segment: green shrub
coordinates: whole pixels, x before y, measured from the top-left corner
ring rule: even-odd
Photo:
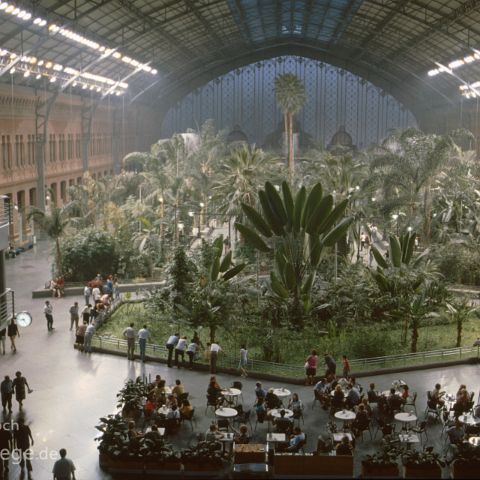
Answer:
[[[74,281],[84,281],[92,279],[99,273],[104,276],[109,274],[116,273],[119,260],[114,239],[110,233],[89,228],[65,240],[62,245],[62,254],[64,270],[68,279]]]

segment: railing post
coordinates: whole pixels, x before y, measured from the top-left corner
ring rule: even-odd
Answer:
[[[460,347],[459,350],[460,358],[462,358],[462,347]]]

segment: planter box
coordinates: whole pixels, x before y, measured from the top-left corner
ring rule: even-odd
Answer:
[[[111,457],[106,454],[100,451],[99,456],[99,465],[101,469],[108,471],[114,461]]]
[[[457,479],[469,478],[473,478],[478,479],[480,475],[480,462],[469,462],[463,461],[455,460],[452,464],[452,478]]]
[[[192,463],[188,462],[183,464],[185,473],[186,472],[193,472],[197,471],[202,472],[218,472],[224,469],[222,464],[219,465],[211,463],[204,462],[202,463]]]
[[[442,477],[442,468],[437,464],[428,464],[424,465],[410,464],[406,464],[404,467],[404,478],[433,478],[437,479]]]
[[[112,462],[109,467],[109,471],[113,473],[130,474],[143,474],[145,465],[143,459],[131,458],[133,459],[117,459],[119,460],[112,459]]]
[[[353,456],[338,456],[334,455],[330,456],[324,455],[297,455],[296,454],[275,454],[273,463],[274,469],[274,478],[335,478],[353,478]]]
[[[399,478],[400,476],[398,465],[374,465],[367,463],[362,463],[362,478]]]
[[[145,464],[145,471],[146,475],[161,476],[167,478],[173,477],[181,475],[182,465],[180,461],[176,462],[169,461],[163,462],[147,461]]]
[[[235,445],[234,456],[234,464],[259,463],[266,463],[266,450],[264,444],[239,444]]]

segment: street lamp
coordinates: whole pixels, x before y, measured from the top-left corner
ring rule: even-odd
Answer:
[[[399,215],[397,214],[392,214],[392,220],[395,222],[396,226],[396,233],[398,237],[399,232],[399,228],[398,221]]]

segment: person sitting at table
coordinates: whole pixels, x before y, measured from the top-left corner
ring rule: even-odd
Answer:
[[[266,391],[262,386],[263,385],[259,382],[257,382],[256,384],[255,393],[257,402],[260,398],[264,399],[265,397],[267,392]]]
[[[450,441],[452,445],[458,445],[462,443],[465,437],[465,430],[462,425],[460,421],[457,419],[454,426],[450,427],[447,431],[447,434]]]
[[[280,413],[280,417],[276,417],[273,421],[274,426],[275,424],[276,432],[279,433],[284,433],[288,434],[291,430],[292,426],[292,420],[289,418],[285,417],[285,413],[286,413],[284,409],[281,409],[279,413]]]
[[[259,398],[256,404],[255,405],[255,411],[258,417],[259,414],[265,416],[267,412],[267,411],[264,400],[263,398]]]
[[[210,379],[209,385],[207,389],[207,396],[210,397],[210,398],[209,403],[214,403],[218,406],[222,405],[224,401],[224,398],[222,394],[222,389],[219,384],[218,384],[215,376],[211,376]],[[211,402],[210,401],[211,399],[213,401]]]
[[[457,399],[454,405],[453,406],[454,413],[456,417],[457,417],[466,412],[470,409],[470,396],[468,392],[464,387],[458,394],[457,392]]]
[[[144,412],[145,418],[149,418],[154,414],[155,410],[155,404],[153,400],[153,396],[149,395],[146,400],[144,407]]]
[[[397,394],[396,389],[392,387],[390,390],[390,394],[387,398],[387,403],[390,414],[394,414],[396,412],[400,411],[404,402],[404,400]]]
[[[265,403],[268,410],[279,408],[281,406],[281,402],[277,395],[274,394],[274,389],[270,388],[267,393],[265,397]]]
[[[466,385],[462,384],[461,384],[458,389],[456,393],[456,400],[458,400],[463,394],[463,390],[467,390]]]
[[[128,424],[127,436],[130,441],[130,442],[139,440],[144,435],[139,432],[136,431],[135,426],[135,422],[131,419]]]
[[[431,393],[431,400],[435,405],[435,407],[439,406],[443,407],[446,401],[442,398],[445,393],[445,392],[441,390],[441,384],[437,383]]]
[[[404,390],[402,391],[401,397],[404,401],[405,403],[409,398],[410,394],[409,392],[409,388],[407,384],[405,384],[400,387]]]
[[[172,394],[174,394],[177,398],[180,397],[181,394],[185,393],[185,388],[184,386],[178,378],[175,382],[175,385],[172,390]]]
[[[305,441],[305,435],[301,430],[299,427],[295,427],[293,431],[293,435],[290,436],[289,445],[286,451],[292,453],[296,453]]]
[[[189,401],[187,399],[183,401],[182,404],[179,409],[181,417],[189,417],[189,416],[193,410],[193,408]]]
[[[178,408],[178,402],[177,397],[174,396],[173,393],[167,396],[166,402],[166,406],[169,408],[173,408],[174,406]]]
[[[293,418],[297,419],[301,417],[304,407],[302,402],[299,398],[298,394],[297,393],[293,393],[292,397],[289,401],[288,406],[289,409],[293,411]]]
[[[367,430],[370,422],[368,414],[365,409],[365,407],[363,404],[359,404],[357,412],[354,420],[352,423],[352,430],[355,436],[356,437],[360,435],[362,431]]]
[[[150,431],[149,431],[144,434],[144,438],[147,439],[151,440],[155,442],[161,440],[162,438],[158,429],[157,425],[153,424],[150,429]]]
[[[317,443],[317,447],[316,454],[318,455],[322,455],[330,453],[333,449],[333,443],[332,438],[325,434],[321,434],[318,436]]]
[[[239,426],[239,431],[235,433],[234,440],[236,444],[248,444],[250,441],[250,437],[248,434],[248,430],[247,425],[243,424]]]
[[[357,406],[355,410],[358,412],[359,408],[363,405],[364,409],[370,419],[373,415],[373,411],[372,408],[369,403],[367,397],[363,397],[361,400],[361,403]]]
[[[218,425],[214,423],[212,423],[207,431],[205,435],[205,441],[210,442],[215,442],[222,438],[223,437],[223,433],[218,430]]]
[[[328,388],[329,388],[329,391],[331,391],[335,388],[338,383],[338,381],[335,375],[335,374],[330,372],[325,376]]]
[[[378,401],[379,394],[378,393],[375,389],[375,385],[374,383],[370,383],[369,389],[367,393],[368,402],[371,403],[377,403]]]
[[[332,409],[337,410],[342,409],[344,406],[345,395],[340,385],[336,385],[331,403]]]
[[[160,375],[156,375],[155,380],[154,382],[148,385],[148,394],[152,394],[155,387],[158,386],[161,380],[161,376]]]
[[[161,405],[165,404],[166,400],[166,393],[165,380],[160,380],[158,384],[153,390],[153,398],[154,400],[157,405]]]
[[[354,386],[348,385],[347,388],[347,394],[345,400],[346,407],[350,409],[356,406],[360,403],[360,399],[361,399],[360,393],[356,387]]]
[[[349,385],[353,388],[356,388],[359,393],[361,394],[363,390],[363,387],[357,382],[355,377],[350,377],[349,381]]]
[[[345,435],[336,447],[336,455],[347,455],[352,456],[353,452],[353,447],[348,437],[348,436]]]
[[[325,410],[330,404],[330,396],[329,398],[330,389],[327,383],[325,378],[321,378],[317,383],[314,388],[314,391],[317,392],[316,397],[317,395],[321,405]]]
[[[180,418],[180,413],[177,406],[175,405],[173,405],[166,415],[166,419],[171,420],[169,419],[179,420]]]

